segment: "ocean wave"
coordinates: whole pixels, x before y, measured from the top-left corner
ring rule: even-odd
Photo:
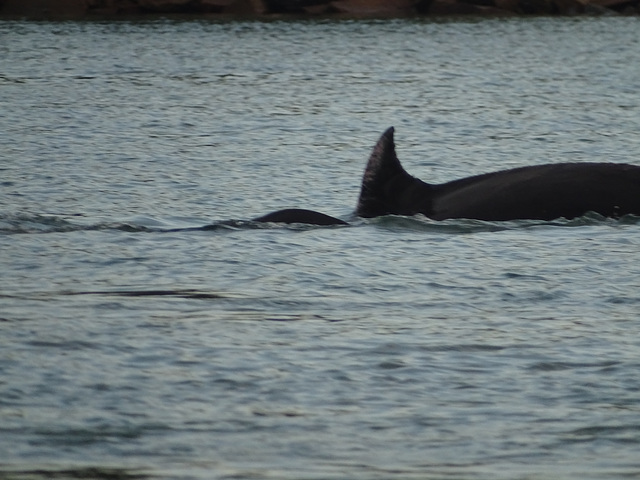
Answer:
[[[118,222],[77,223],[67,219],[63,216],[44,214],[17,214],[13,215],[0,215],[0,234],[35,234],[98,230],[117,230],[133,232],[149,231],[151,229],[145,226],[130,223]]]
[[[390,215],[367,220],[368,223],[376,225],[386,229],[397,230],[413,230],[434,233],[465,234],[480,232],[494,232],[542,227],[579,227],[599,225],[630,225],[640,224],[640,217],[632,215],[627,215],[617,219],[605,217],[596,213],[590,212],[583,216],[572,219],[559,218],[551,221],[543,220],[529,220],[489,221],[470,219],[433,220],[423,215],[417,215],[410,217]]]
[[[83,231],[111,230],[134,233],[153,232],[212,231],[222,231],[252,229],[279,229],[302,230],[333,227],[302,224],[265,223],[256,221],[235,219],[206,222],[202,225],[186,225],[182,226],[151,219],[145,219],[133,221],[105,221],[87,222],[86,217],[74,222],[74,216],[43,214],[14,214],[0,215],[0,235],[61,233]],[[498,222],[467,219],[455,219],[440,221],[432,220],[422,215],[407,217],[391,215],[369,219],[354,218],[350,226],[354,227],[372,225],[385,229],[400,230],[415,230],[436,233],[465,234],[479,232],[487,232],[520,229],[544,226],[573,227],[600,225],[631,225],[640,224],[640,217],[628,215],[618,219],[606,218],[593,212],[581,217],[569,220],[560,218],[552,221],[532,220],[518,220]]]
[[[136,233],[162,233],[196,231],[223,231],[247,229],[270,229],[285,228],[295,230],[306,230],[312,228],[320,228],[319,226],[302,224],[286,224],[267,223],[248,220],[219,220],[211,222],[204,222],[200,225],[177,225],[171,222],[164,222],[147,218],[133,221],[107,221],[87,222],[84,216],[81,221],[74,221],[74,217],[46,214],[14,214],[12,215],[0,215],[0,235],[25,234],[43,234],[88,231],[109,230]]]

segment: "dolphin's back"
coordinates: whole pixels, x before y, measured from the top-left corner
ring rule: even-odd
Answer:
[[[454,218],[465,218],[492,221],[523,219],[551,220],[562,217],[569,219],[581,216],[589,212],[595,212],[607,217],[617,217],[628,214],[640,214],[640,167],[626,164],[594,163],[570,163],[552,164],[524,167],[485,174],[436,185],[429,184],[413,177],[404,170],[396,155],[393,135],[395,130],[391,126],[381,137],[374,149],[366,167],[356,213],[364,218],[390,214],[405,215],[422,214],[435,220]]]
[[[581,216],[589,212],[595,212],[607,217],[618,217],[623,215],[640,213],[640,167],[624,164],[592,163],[563,163],[525,167],[486,174],[433,186],[431,218],[438,220],[450,218],[468,218],[494,221],[520,219],[531,219],[550,220],[562,217],[569,219]]]
[[[318,212],[310,210],[293,208],[294,209],[285,209],[270,213],[261,217],[254,219],[255,222],[270,223],[282,223],[291,224],[296,223],[326,226],[331,225],[347,225],[347,222],[337,218]]]

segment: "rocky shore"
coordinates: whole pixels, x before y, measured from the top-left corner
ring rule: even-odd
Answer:
[[[121,17],[147,15],[180,15],[232,16],[245,17],[302,16],[317,17],[380,18],[422,16],[459,16],[464,15],[487,16],[544,15],[593,15],[614,14],[640,15],[640,0],[0,0],[0,18],[32,18],[36,19],[63,18]]]

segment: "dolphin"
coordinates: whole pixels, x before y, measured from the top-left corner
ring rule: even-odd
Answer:
[[[593,211],[605,217],[618,217],[628,214],[640,214],[640,167],[626,164],[600,163],[560,163],[522,167],[474,176],[440,184],[429,184],[408,174],[401,165],[395,153],[394,130],[393,126],[384,132],[374,149],[364,173],[356,214],[368,218],[391,214],[408,216],[422,214],[434,220],[461,218],[491,221],[502,221],[522,219],[551,220],[561,218],[572,219]]]
[[[434,220],[457,219],[474,219],[488,221],[505,221],[522,219],[549,220],[560,218],[571,219],[593,212],[606,217],[617,218],[629,214],[640,215],[640,167],[628,164],[606,163],[559,163],[523,167],[483,174],[439,184],[430,184],[412,176],[404,170],[395,152],[394,128],[390,127],[382,135],[375,146],[365,169],[355,215],[365,218],[392,215],[410,216],[420,214]],[[332,225],[345,224],[343,220],[306,210],[288,209],[261,217],[255,221],[280,221],[286,223],[309,223],[319,225]]]
[[[270,223],[285,223],[289,224],[296,223],[317,225],[321,226],[336,225],[348,225],[348,223],[340,219],[318,212],[305,209],[291,208],[277,211],[254,219],[255,222]]]

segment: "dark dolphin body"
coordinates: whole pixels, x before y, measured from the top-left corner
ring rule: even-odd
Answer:
[[[305,209],[285,209],[270,213],[261,217],[254,219],[254,221],[259,222],[285,223],[289,224],[294,223],[298,223],[318,225],[324,226],[329,225],[347,225],[347,222],[344,221],[319,212]]]
[[[385,132],[376,145],[365,170],[356,214],[362,217],[373,217],[390,214],[403,215],[423,214],[434,220],[462,218],[496,221],[523,219],[551,220],[562,217],[568,219],[578,217],[590,212],[595,212],[607,217],[617,217],[627,214],[640,214],[640,167],[623,164],[597,163],[568,163],[523,167],[475,176],[436,185],[429,184],[413,177],[404,170],[396,155],[392,127]]]
[[[408,216],[422,214],[434,220],[461,218],[495,221],[525,219],[552,220],[558,218],[571,219],[592,212],[615,218],[628,214],[640,214],[640,167],[626,164],[596,163],[565,163],[523,167],[475,176],[440,184],[428,184],[408,174],[401,165],[395,153],[394,130],[392,126],[381,137],[375,146],[364,173],[356,215],[367,218],[392,214]],[[283,210],[255,220],[291,223],[308,223],[320,225],[344,224],[343,220],[306,210]]]

